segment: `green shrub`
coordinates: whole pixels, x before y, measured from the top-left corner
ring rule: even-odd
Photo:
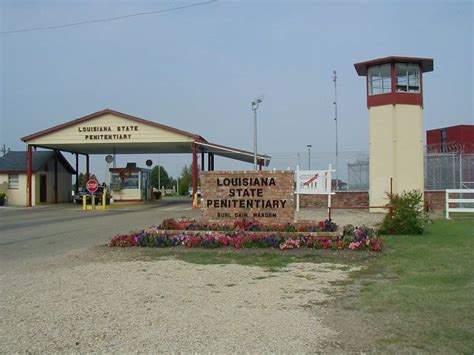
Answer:
[[[405,235],[412,234],[423,234],[427,218],[426,214],[423,211],[423,196],[421,192],[415,190],[407,192],[404,192],[400,195],[396,194],[391,196],[389,194],[390,203],[394,208],[394,215],[392,221],[390,217],[390,212],[386,215],[379,231],[380,234],[401,234]]]

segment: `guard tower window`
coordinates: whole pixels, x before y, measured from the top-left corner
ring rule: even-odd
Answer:
[[[373,66],[368,69],[369,93],[369,95],[375,95],[387,93],[390,93],[392,89],[391,86],[391,75],[390,64],[383,64],[385,65]]]
[[[397,92],[420,93],[420,69],[418,64],[398,63],[396,65],[396,86]]]

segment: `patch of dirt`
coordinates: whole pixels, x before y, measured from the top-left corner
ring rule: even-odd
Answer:
[[[355,226],[366,226],[374,228],[378,227],[381,224],[386,213],[382,212],[378,213],[369,213],[368,210],[346,209],[334,209],[331,214],[332,220],[341,228],[346,225],[351,224]],[[298,221],[323,221],[328,219],[328,215],[327,208],[306,208],[299,211],[300,212],[295,212],[295,219]]]
[[[359,268],[337,263],[294,263],[276,271],[269,271],[260,267],[231,264],[223,265],[198,265],[176,260],[171,257],[148,260],[138,258],[141,249],[114,249],[98,247],[83,253],[55,259],[29,269],[0,271],[2,280],[0,311],[0,353],[29,352],[120,352],[262,352],[297,353],[336,350],[339,339],[346,336],[340,329],[325,321],[331,300],[342,291],[341,282],[349,280],[350,274]]]

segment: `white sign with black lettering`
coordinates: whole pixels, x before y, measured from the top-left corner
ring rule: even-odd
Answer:
[[[296,202],[297,211],[299,211],[299,194],[319,194],[328,195],[328,207],[330,207],[331,202],[331,195],[334,194],[331,189],[332,177],[332,173],[336,171],[331,169],[331,165],[329,165],[329,170],[299,170],[298,165],[295,174],[295,193],[297,197],[297,204]]]

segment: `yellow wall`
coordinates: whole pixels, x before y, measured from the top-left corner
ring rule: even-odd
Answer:
[[[369,108],[369,152],[370,156],[369,171],[369,193],[370,205],[384,205],[388,202],[386,193],[390,191],[390,178],[393,177],[393,193],[399,193],[415,189],[423,192],[423,131],[422,127],[423,117],[422,107],[415,105],[383,105]]]
[[[111,196],[115,201],[120,200],[142,200],[141,191],[142,190],[136,189],[123,189],[119,191],[111,191]]]
[[[48,172],[44,171],[38,171],[32,175],[32,205],[35,206],[40,203],[40,175],[47,175],[47,203],[54,203],[54,164],[52,161],[48,166]],[[8,205],[15,206],[28,206],[27,175],[19,173],[19,189],[7,189],[6,192],[8,201]],[[66,203],[71,201],[72,197],[72,175],[66,171],[62,165],[58,163],[58,203]],[[8,184],[8,174],[0,174],[0,184],[4,183]]]
[[[8,205],[15,206],[27,206],[27,181],[26,174],[19,174],[19,185],[18,189],[6,189],[7,200]],[[0,174],[0,183],[6,182],[8,185],[8,174]]]
[[[188,137],[162,129],[110,114],[107,114],[90,120],[85,123],[77,124],[29,141],[27,143],[32,145],[53,144],[86,144],[109,143],[122,143],[133,142],[137,143],[144,142],[193,142],[192,138]],[[90,138],[91,135],[107,135],[107,139],[103,138]],[[96,131],[87,131],[88,128],[96,129]],[[99,131],[101,127],[106,130]],[[122,135],[121,139],[118,135]]]

